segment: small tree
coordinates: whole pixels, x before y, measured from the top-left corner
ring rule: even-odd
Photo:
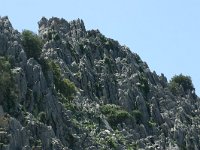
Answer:
[[[109,122],[111,126],[115,128],[117,125],[118,124],[119,124],[125,121],[126,120],[131,118],[131,115],[125,110],[121,107],[117,105],[113,104],[105,104],[107,105],[102,105],[100,108],[100,109],[102,113],[103,114],[107,117],[108,121]]]
[[[181,74],[180,75],[176,75],[173,77],[172,78],[169,83],[170,91],[171,89],[172,93],[176,94],[177,93],[180,86],[183,88],[184,92],[192,91],[195,90],[194,85],[193,87],[192,81],[190,76],[185,76]]]
[[[26,53],[28,58],[34,57],[32,58],[38,59],[40,56],[42,49],[43,43],[40,37],[36,34],[31,31],[27,30],[24,30],[22,33],[22,44]]]

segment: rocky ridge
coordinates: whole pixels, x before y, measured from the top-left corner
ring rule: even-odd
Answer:
[[[25,150],[34,149],[56,150],[81,149],[93,150],[98,149],[115,149],[119,150],[146,149],[146,150],[163,149],[173,150],[180,149],[196,150],[200,149],[199,102],[199,98],[195,95],[194,91],[186,91],[180,90],[179,94],[175,95],[170,91],[168,82],[166,78],[163,74],[157,76],[156,72],[151,72],[147,64],[140,59],[140,56],[130,51],[128,47],[120,45],[117,41],[107,38],[97,30],[86,30],[83,21],[79,19],[69,22],[63,19],[53,17],[49,19],[43,18],[39,21],[39,36],[44,42],[41,55],[39,59],[28,58],[22,44],[22,34],[13,28],[8,17],[0,17],[0,56],[7,59],[1,62],[9,62],[12,79],[13,87],[8,89],[13,91],[4,96],[0,96],[0,149],[4,150],[21,149]],[[62,88],[58,90],[56,86],[56,74],[49,64],[53,64],[60,72],[60,78],[75,85],[76,89],[76,94],[71,97],[67,97],[70,89],[66,93],[62,93]]]

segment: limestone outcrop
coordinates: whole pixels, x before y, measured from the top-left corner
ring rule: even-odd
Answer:
[[[131,51],[128,47],[120,45],[117,41],[108,38],[103,35],[97,30],[86,30],[83,21],[79,19],[69,22],[63,19],[54,18],[47,19],[43,17],[39,22],[39,36],[43,42],[43,46],[40,57],[36,59],[32,58],[27,58],[26,51],[22,44],[22,34],[13,28],[8,17],[0,17],[0,57],[4,57],[11,67],[10,71],[11,73],[13,86],[8,97],[5,93],[1,98],[0,103],[0,149],[5,150],[11,150],[18,149],[27,150],[31,149],[58,150],[92,150],[105,149],[130,150],[139,149],[152,150],[157,149],[176,150],[181,149],[196,150],[200,149],[200,129],[199,125],[200,117],[200,100],[193,91],[187,92],[181,91],[176,95],[171,92],[168,81],[164,74],[158,75],[150,70],[147,64],[140,59],[139,55]]]

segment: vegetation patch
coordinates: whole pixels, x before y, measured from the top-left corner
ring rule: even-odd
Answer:
[[[71,101],[74,97],[76,93],[76,88],[75,84],[68,79],[63,77],[62,78],[61,70],[59,66],[59,65],[52,61],[51,61],[50,65],[54,76],[54,82],[56,90],[58,91],[69,100]]]
[[[37,60],[38,60],[42,51],[43,43],[42,39],[36,34],[31,31],[27,30],[24,30],[22,33],[22,45],[24,49],[24,50],[26,53],[28,58],[34,57],[33,58]]]
[[[109,137],[107,140],[107,142],[110,148],[115,149],[117,148],[116,138],[115,140],[113,137]]]
[[[116,127],[116,125],[121,123],[125,121],[127,119],[131,117],[131,115],[126,111],[119,106],[114,104],[107,104],[102,106],[101,105],[100,109],[103,114],[107,117],[108,121],[112,127]]]
[[[193,87],[192,81],[190,76],[185,76],[181,74],[180,75],[176,75],[173,77],[172,78],[169,83],[169,87],[171,92],[174,94],[178,94],[180,87],[182,87],[184,91],[184,92],[188,93],[186,92],[195,90],[194,85]]]
[[[8,112],[12,111],[12,107],[13,109],[15,105],[15,99],[17,98],[16,89],[14,83],[13,77],[11,71],[11,66],[8,60],[4,57],[0,57],[0,105],[3,105],[4,109],[4,111],[8,111]]]
[[[150,89],[148,81],[148,79],[142,74],[143,75],[139,76],[140,85],[139,86],[143,93],[146,98],[148,94],[150,90]]]
[[[134,110],[133,109],[132,114],[136,121],[136,123],[139,123],[137,124],[141,123],[142,116],[142,112],[141,112],[138,110]]]

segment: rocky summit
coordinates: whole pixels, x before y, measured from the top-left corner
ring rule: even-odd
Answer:
[[[0,150],[112,150],[184,150],[200,150],[200,100],[190,82],[189,77],[181,75],[180,80],[168,81],[164,74],[158,75],[150,70],[147,64],[140,59],[139,55],[133,52],[127,46],[121,46],[118,42],[103,35],[97,30],[86,30],[83,21],[79,19],[68,22],[66,20],[54,17],[49,19],[43,17],[38,23],[38,35],[26,29],[21,33],[12,27],[8,17],[0,17]]]

